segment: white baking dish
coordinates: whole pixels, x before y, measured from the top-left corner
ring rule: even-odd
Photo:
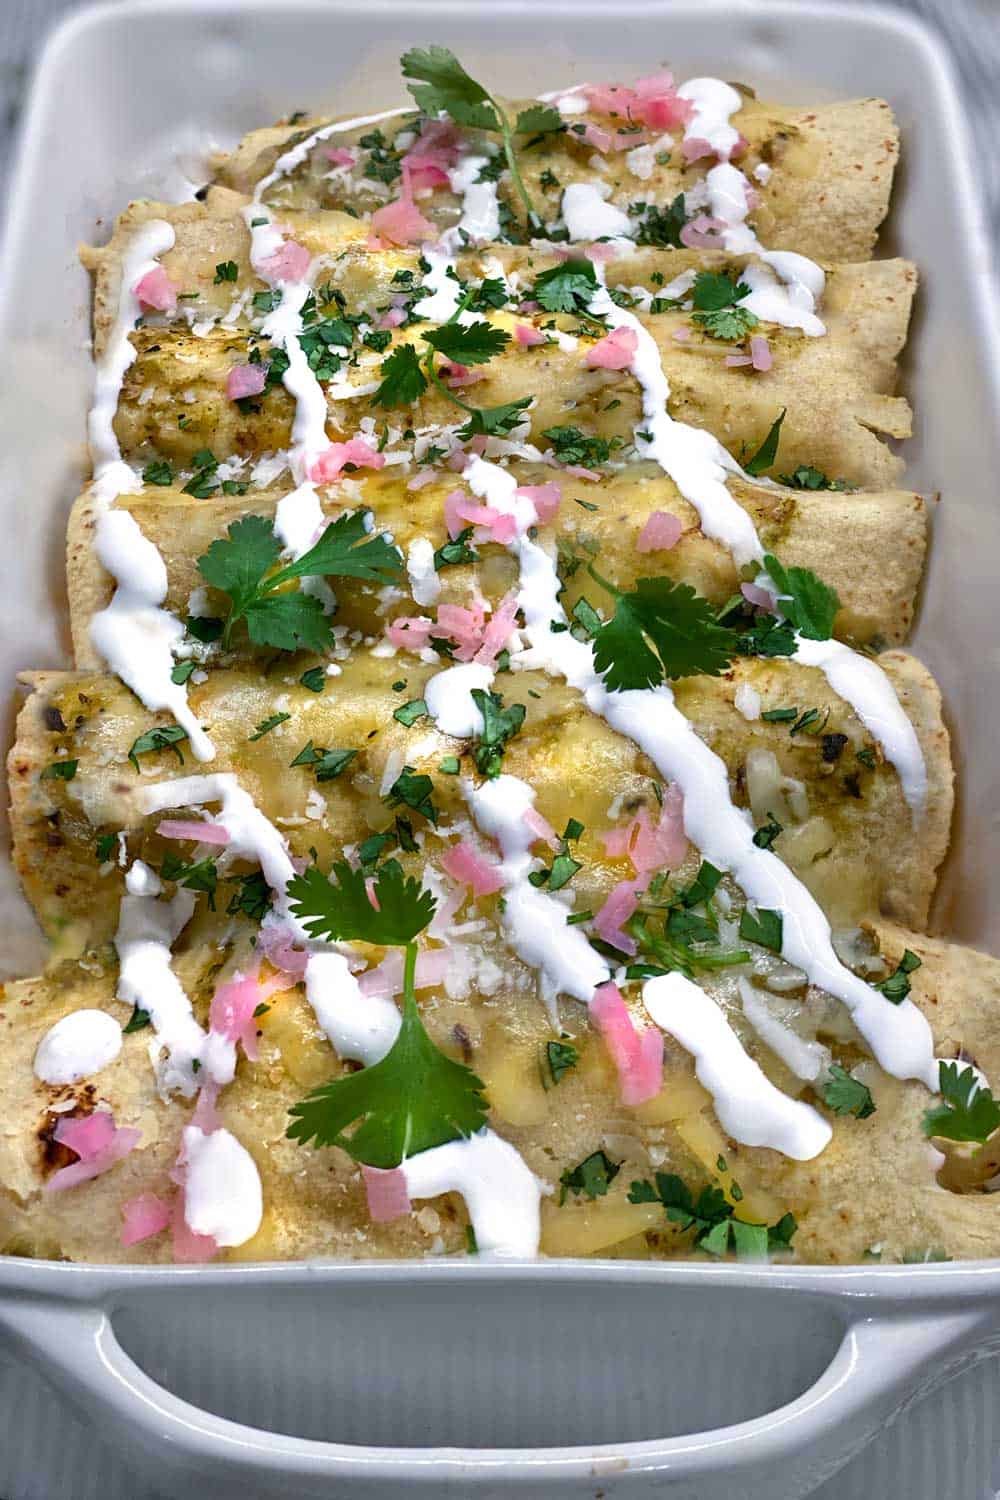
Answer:
[[[182,1496],[198,1478],[217,1496],[393,1496],[403,1490],[473,1496],[661,1494],[697,1500],[799,1497],[833,1472],[915,1395],[1000,1341],[1000,1264],[824,1269],[630,1263],[318,1265],[127,1270],[0,1260],[0,1331],[66,1392],[135,1465],[150,1493]],[[5,535],[0,676],[68,660],[60,608],[64,519],[84,471],[84,417],[89,395],[88,287],[74,254],[132,195],[178,196],[183,186],[175,161],[297,107],[369,108],[402,98],[397,59],[408,44],[443,41],[503,90],[521,95],[586,78],[636,74],[666,60],[682,75],[709,72],[750,82],[771,97],[796,100],[881,93],[891,100],[904,129],[904,153],[888,245],[920,262],[926,285],[905,369],[917,416],[909,482],[943,493],[916,647],[945,684],[964,797],[938,913],[939,925],[955,938],[989,947],[1000,910],[992,825],[997,798],[997,646],[991,596],[1000,567],[993,489],[1000,462],[995,295],[965,131],[946,64],[928,36],[898,13],[766,0],[751,4],[491,0],[489,6],[301,0],[149,0],[81,12],[52,39],[38,74],[12,201],[0,325],[7,379],[0,416],[0,473]],[[27,972],[40,955],[33,927],[5,872],[5,972]]]

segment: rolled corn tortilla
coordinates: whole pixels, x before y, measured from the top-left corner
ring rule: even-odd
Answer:
[[[710,429],[740,462],[754,454],[782,409],[785,413],[774,473],[809,465],[851,485],[890,486],[903,465],[882,439],[908,436],[911,418],[907,401],[894,395],[897,357],[904,343],[917,276],[911,264],[899,260],[830,267],[822,309],[828,333],[816,339],[763,322],[774,360],[767,374],[724,363],[740,346],[706,337],[683,309],[641,315],[657,342],[671,390],[669,412],[675,419]],[[294,403],[281,384],[273,384],[257,399],[237,404],[225,394],[230,371],[253,357],[266,361],[270,345],[246,330],[246,317],[262,284],[246,271],[246,229],[227,197],[215,216],[210,206],[134,204],[107,248],[84,256],[95,273],[95,347],[100,353],[117,305],[123,248],[140,223],[163,215],[174,223],[178,244],[162,258],[165,270],[184,292],[190,327],[177,320],[140,327],[131,337],[138,356],[126,375],[114,429],[126,456],[141,463],[158,456],[185,467],[205,447],[219,459],[254,457],[289,446]],[[545,430],[570,426],[617,444],[629,443],[643,418],[638,385],[628,372],[589,368],[585,360],[601,329],[585,329],[573,315],[495,310],[483,315],[512,338],[506,350],[478,369],[475,387],[455,394],[482,406],[535,397],[527,416],[532,441],[542,449],[553,445]],[[387,411],[373,404],[384,358],[402,343],[417,343],[426,323],[394,331],[387,350],[370,349],[356,337],[353,359],[327,384],[330,438],[348,438],[373,419],[393,430],[462,422],[465,413],[431,389],[412,407]],[[290,227],[320,260],[316,278],[341,292],[347,309],[374,316],[390,304],[392,275],[407,271],[419,281],[416,252],[372,252],[342,238],[343,216],[317,215]],[[748,258],[682,251],[640,250],[608,265],[611,286],[657,288],[687,269],[717,269],[737,276]],[[554,257],[521,248],[492,247],[463,257],[461,273],[515,272],[526,293]],[[557,325],[578,339],[575,348],[517,343],[518,326],[550,334]],[[238,271],[236,282],[218,280],[215,268],[231,258]]]
[[[953,771],[937,690],[925,668],[905,653],[886,652],[879,658],[918,734],[929,776],[927,811],[915,831],[898,780],[851,709],[834,695],[821,672],[786,660],[742,659],[723,678],[693,677],[676,683],[677,705],[727,765],[736,803],[748,804],[747,758],[752,749],[772,753],[756,770],[770,790],[755,797],[754,820],[763,825],[772,813],[787,827],[774,849],[809,886],[833,921],[850,923],[880,908],[913,926],[923,925],[949,832]],[[443,734],[424,716],[408,727],[393,717],[397,707],[424,699],[427,682],[439,669],[406,652],[388,657],[345,645],[343,668],[316,694],[299,680],[314,658],[277,654],[264,668],[213,669],[202,684],[190,679],[190,701],[217,748],[211,772],[230,770],[301,856],[315,849],[323,863],[393,823],[396,813],[381,796],[406,764],[432,776],[443,820],[466,818],[458,777],[439,772],[443,758],[468,751],[468,743]],[[141,757],[138,774],[126,756],[134,741],[157,722],[117,680],[106,675],[31,673],[24,679],[34,689],[19,717],[17,740],[9,758],[15,862],[27,895],[47,933],[98,942],[115,929],[121,870],[95,858],[98,835],[126,831],[131,855],[159,864],[163,853],[153,835],[158,819],[143,816],[141,790],[152,780],[198,773],[198,766],[165,750]],[[655,822],[654,769],[634,745],[587,711],[575,691],[534,672],[498,673],[494,688],[505,702],[525,705],[525,725],[507,746],[502,768],[537,788],[539,810],[556,829],[577,817],[588,828],[574,889],[580,908],[595,910],[626,869],[603,856],[599,835],[616,824],[607,809],[647,805]],[[824,735],[842,736],[832,760],[821,735],[791,734],[789,723],[747,719],[735,703],[741,684],[759,694],[760,710],[817,707]],[[337,779],[318,782],[311,765],[290,766],[310,740],[317,748],[357,751]],[[79,764],[72,780],[43,775],[46,767],[67,756]],[[256,729],[276,712],[290,717],[253,740]],[[873,753],[874,769],[857,760],[857,750]]]
[[[776,248],[791,249],[819,260],[863,260],[869,255],[887,208],[898,151],[898,133],[890,106],[881,99],[842,101],[810,109],[760,102],[743,89],[744,104],[730,121],[749,143],[739,165],[753,182],[761,200],[755,215],[762,241]],[[356,183],[373,181],[366,173],[368,152],[362,147],[356,172],[332,174],[325,146],[353,146],[374,127],[340,133],[311,152],[307,164],[276,184],[266,199],[283,208],[352,207],[366,216],[397,192],[390,184],[384,193]],[[600,179],[610,190],[610,200],[624,209],[636,201],[663,205],[698,186],[715,160],[703,158],[685,167],[677,133],[662,141],[650,177],[636,176],[627,151],[609,151]],[[571,183],[595,181],[594,147],[571,128],[519,153],[525,184],[543,218],[552,219],[558,212],[562,190]],[[272,169],[281,154],[335,117],[313,117],[291,125],[277,125],[248,133],[231,155],[214,158],[215,182],[248,195]],[[420,207],[443,230],[458,218],[456,198],[443,187]],[[389,146],[397,134],[412,129],[414,116],[389,119],[377,126]],[[591,111],[572,116],[571,126],[615,123]],[[469,142],[483,142],[483,133],[465,131]],[[754,175],[761,164],[771,173]]]
[[[841,596],[837,635],[879,648],[901,644],[911,626],[926,544],[926,512],[920,496],[900,490],[875,493],[817,492],[751,484],[734,479],[730,490],[752,517],[763,544],[793,566],[809,567]],[[567,605],[596,590],[586,564],[599,561],[601,572],[622,587],[632,587],[638,577],[665,576],[689,584],[719,607],[738,589],[740,580],[729,550],[703,536],[694,510],[657,466],[646,462],[593,483],[571,478],[540,465],[521,464],[516,475],[526,486],[557,482],[563,491],[558,516],[538,533],[562,552]],[[191,613],[225,613],[226,600],[210,589],[196,611],[189,606],[193,592],[206,586],[196,564],[214,540],[242,516],[257,515],[273,520],[288,471],[270,488],[230,497],[219,493],[197,504],[175,487],[146,486],[141,494],[120,496],[115,506],[128,510],[165,560],[169,583],[165,607],[182,619]],[[324,490],[323,513],[332,520],[346,510],[369,508],[377,528],[389,532],[405,557],[414,542],[427,540],[436,552],[448,541],[444,505],[447,495],[465,490],[459,475],[441,476],[413,491],[394,467],[375,473],[366,471]],[[88,670],[102,665],[88,634],[93,615],[109,603],[114,585],[97,560],[92,544],[99,511],[88,489],[77,501],[70,516],[67,553],[68,590],[76,666]],[[505,549],[488,541],[476,544],[479,563],[442,566],[437,574],[441,602],[466,605],[477,590],[495,601],[516,585],[516,564]],[[337,622],[371,635],[381,634],[392,617],[422,612],[408,597],[389,603],[379,588],[351,581],[338,590]],[[670,550],[640,550],[638,543],[651,518],[659,513],[678,518],[684,530]],[[399,582],[409,594],[405,572]]]
[[[784,997],[782,1005],[801,1035],[835,1039],[838,1053],[871,1090],[876,1112],[864,1119],[829,1116],[834,1138],[819,1158],[798,1164],[770,1150],[736,1145],[723,1131],[686,1055],[667,1037],[662,1093],[636,1110],[622,1110],[611,1060],[578,1004],[563,1006],[563,1030],[579,1057],[556,1087],[543,1088],[540,1070],[551,1031],[514,973],[502,973],[486,1002],[471,1005],[455,983],[419,992],[424,1021],[436,1044],[471,1064],[487,1086],[491,1128],[513,1143],[536,1175],[554,1190],[542,1206],[542,1250],[553,1255],[629,1254],[657,1258],[689,1257],[692,1238],[656,1204],[628,1202],[631,1182],[676,1172],[696,1194],[705,1183],[720,1186],[743,1220],[768,1223],[791,1211],[797,1219],[796,1258],[814,1264],[996,1256],[1000,1247],[1000,1203],[994,1193],[944,1191],[938,1156],[921,1130],[930,1095],[919,1083],[899,1083],[857,1056],[834,1003],[814,990]],[[148,1054],[149,1029],[126,1035],[119,1058],[86,1082],[54,1086],[39,1081],[31,1066],[39,1043],[52,1024],[78,1009],[92,1006],[126,1023],[129,1009],[114,998],[115,962],[106,948],[81,965],[65,961],[43,977],[6,985],[0,1005],[6,1124],[0,1139],[0,1251],[80,1261],[171,1263],[170,1230],[127,1248],[120,1243],[124,1206],[142,1192],[175,1203],[173,1168],[192,1103],[159,1098]],[[239,1248],[220,1252],[223,1260],[295,1259],[321,1255],[374,1259],[464,1250],[467,1214],[457,1194],[435,1198],[387,1225],[370,1221],[360,1169],[339,1149],[307,1150],[285,1137],[289,1109],[312,1088],[343,1073],[343,1066],[317,1024],[300,985],[272,995],[257,1024],[259,1060],[239,1059],[235,1081],[219,1097],[221,1122],[252,1154],[261,1178],[265,1213],[258,1234]],[[995,1077],[1000,1067],[1000,961],[877,921],[869,929],[888,966],[908,947],[923,963],[912,977],[912,999],[929,1017],[942,1058],[962,1048]],[[118,1125],[140,1130],[139,1144],[123,1161],[86,1184],[59,1194],[42,1191],[54,1172],[73,1158],[52,1139],[57,1120],[97,1108],[110,1108]],[[229,931],[218,947],[204,927],[178,940],[172,965],[204,1024],[212,991],[250,959],[249,930]],[[816,1097],[747,1026],[725,984],[713,989],[745,1045],[774,1083],[815,1103]],[[559,1176],[599,1148],[620,1168],[606,1195],[593,1200],[570,1193],[560,1202]],[[462,974],[463,944],[452,953],[452,974]]]

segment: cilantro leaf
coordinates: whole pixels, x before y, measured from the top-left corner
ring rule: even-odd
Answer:
[[[765,554],[764,565],[778,589],[778,601],[781,611],[800,635],[810,640],[827,640],[832,636],[834,620],[841,603],[836,590],[825,584],[810,569],[795,567],[786,568],[771,554]]]
[[[610,1184],[620,1171],[621,1163],[612,1161],[603,1150],[599,1149],[572,1168],[565,1169],[560,1178],[561,1189],[559,1201],[560,1207],[565,1203],[568,1191],[578,1195],[582,1194],[592,1200],[607,1194]]]
[[[372,403],[387,410],[410,405],[417,401],[427,389],[428,381],[421,368],[416,349],[411,344],[401,344],[383,361],[380,369],[381,383],[372,396]]]
[[[233,522],[227,529],[227,539],[216,539],[198,561],[198,569],[208,583],[229,595],[233,614],[240,615],[255,594],[264,575],[278,560],[281,548],[270,521],[260,516],[250,515]]]
[[[787,1212],[772,1226],[751,1223],[734,1217],[734,1208],[719,1188],[712,1186],[703,1188],[696,1200],[682,1179],[675,1174],[656,1172],[655,1184],[645,1180],[633,1181],[627,1198],[633,1203],[661,1203],[668,1219],[677,1224],[682,1232],[694,1228],[694,1245],[708,1253],[721,1256],[731,1248],[742,1259],[763,1259],[769,1251],[787,1251],[798,1226],[793,1215]]]
[[[468,439],[479,435],[492,436],[506,436],[518,425],[525,409],[531,405],[532,397],[528,396],[511,402],[488,408],[470,409],[469,420],[458,429],[457,434],[461,439]]]
[[[761,445],[743,466],[747,475],[754,477],[760,475],[774,464],[777,453],[781,428],[787,410],[783,408],[769,430]]]
[[[340,1145],[358,1162],[385,1169],[397,1166],[406,1158],[477,1131],[487,1123],[482,1083],[472,1070],[450,1059],[433,1044],[423,1026],[412,991],[412,977],[405,996],[400,1031],[392,1048],[380,1062],[320,1087],[291,1109],[287,1136],[304,1144],[312,1140],[318,1146]],[[416,947],[410,944],[406,957],[416,959]],[[353,1125],[357,1126],[350,1135],[344,1133]]]
[[[809,465],[799,465],[792,473],[779,476],[779,483],[788,487],[805,490],[816,491],[822,490],[843,491],[847,489],[845,481],[841,479],[831,480],[821,471]]]
[[[564,122],[558,110],[548,105],[535,104],[518,113],[513,129],[518,134],[541,135],[558,132],[564,130]]]
[[[1000,1127],[1000,1108],[988,1087],[982,1086],[974,1069],[966,1063],[941,1061],[939,1065],[939,1085],[943,1102],[926,1111],[923,1124],[924,1134],[957,1141],[983,1143]]]
[[[332,642],[331,628],[320,601],[313,596],[297,591],[272,596],[266,595],[249,603],[243,612],[252,644],[288,651],[307,650],[322,651]]]
[[[577,428],[569,426],[559,426],[544,430],[542,435],[552,442],[558,462],[568,465],[583,465],[588,467],[607,462],[615,448],[622,446],[620,440],[607,440],[603,438],[584,434]]]
[[[707,336],[723,341],[740,341],[758,325],[758,319],[750,310],[739,307],[727,307],[720,310],[693,314],[692,321],[698,325]]]
[[[741,339],[757,327],[757,318],[746,308],[739,308],[738,303],[750,294],[750,287],[744,282],[736,282],[724,272],[698,272],[690,295],[698,311],[690,318],[712,339]]]
[[[363,512],[343,514],[327,527],[317,543],[298,560],[272,572],[280,554],[280,544],[274,535],[271,521],[253,514],[230,524],[226,539],[217,539],[197,562],[203,578],[230,597],[230,608],[222,635],[222,645],[228,646],[235,623],[244,617],[252,643],[291,651],[304,648],[322,653],[332,642],[332,629],[319,599],[300,591],[280,592],[285,584],[303,576],[339,576],[386,583],[399,573],[401,565],[398,553],[383,535],[368,535]]]
[[[521,728],[524,722],[526,710],[524,705],[516,703],[504,709],[502,694],[472,688],[471,695],[483,718],[483,729],[473,752],[473,758],[480,773],[490,779],[494,779],[500,775],[504,750],[508,742]]]
[[[558,1085],[567,1072],[575,1067],[579,1059],[579,1050],[568,1041],[548,1041],[545,1051],[545,1063],[542,1070],[542,1085],[548,1089],[547,1074],[553,1085]]]
[[[840,1065],[834,1063],[829,1066],[829,1077],[820,1090],[823,1101],[836,1116],[853,1115],[860,1120],[866,1118],[875,1112],[876,1107],[870,1091],[867,1086],[847,1073]]]
[[[432,118],[443,110],[455,123],[477,129],[500,130],[501,124],[488,92],[468,74],[450,49],[433,45],[426,49],[412,48],[400,59],[403,76],[411,81],[408,85],[411,94],[422,112]]]
[[[188,732],[178,725],[156,726],[137,737],[127,753],[127,757],[138,773],[140,769],[137,756],[148,753],[170,748],[182,765],[184,761],[183,754],[179,748],[180,742],[188,740]]]
[[[122,1028],[122,1035],[129,1035],[143,1029],[151,1024],[151,1017],[149,1012],[134,1004],[132,1014],[128,1021]]]
[[[218,877],[215,860],[209,857],[194,863],[188,863],[179,858],[174,852],[168,851],[163,858],[160,872],[162,879],[175,882],[189,889],[208,894],[208,909],[215,911],[215,898]]]
[[[759,907],[755,915],[746,907],[741,915],[739,926],[740,937],[780,953],[783,939],[783,918],[781,912]]]
[[[554,312],[575,312],[586,311],[598,286],[594,264],[587,258],[571,258],[541,273],[536,279],[532,293],[532,299],[538,302],[544,309]]]
[[[227,915],[235,915],[242,914],[259,923],[271,908],[272,902],[272,893],[266,879],[261,871],[256,871],[235,877],[239,889],[234,892],[227,907]]]
[[[665,578],[639,579],[633,592],[620,593],[598,576],[591,565],[590,574],[616,596],[615,616],[601,626],[594,639],[595,666],[611,691],[652,687],[666,680],[699,674],[718,676],[726,669],[734,651],[734,633],[719,624],[711,605],[686,584],[677,584]]]
[[[466,326],[456,323],[443,324],[439,329],[423,334],[424,342],[448,360],[469,366],[488,362],[493,356],[500,353],[510,343],[510,334],[484,321],[476,321]]]
[[[366,512],[356,511],[340,515],[327,527],[315,545],[300,558],[282,568],[278,574],[268,580],[268,587],[274,588],[291,579],[305,576],[348,577],[381,584],[391,582],[401,572],[401,560],[397,550],[382,533],[371,534],[366,528]]]
[[[68,782],[75,778],[79,763],[78,759],[63,759],[49,764],[40,773],[39,780],[56,779]]]
[[[903,955],[892,974],[874,986],[879,991],[894,1004],[899,1004],[908,997],[911,988],[909,975],[921,966],[921,959],[909,949],[904,949]]]
[[[390,807],[405,805],[418,812],[436,826],[438,817],[438,810],[432,800],[433,782],[430,776],[415,772],[412,766],[404,766],[400,774],[389,790],[388,799]]]
[[[682,248],[680,233],[687,221],[684,193],[678,193],[668,206],[660,207],[653,205],[632,205],[629,212],[640,214],[636,242],[640,245],[650,245],[665,248]]]
[[[691,296],[695,309],[704,312],[715,312],[731,306],[751,294],[751,288],[746,284],[732,279],[728,274],[709,271],[698,271],[692,287]]]
[[[363,941],[386,946],[401,946],[411,942],[430,921],[435,911],[434,897],[413,878],[404,876],[402,868],[395,860],[388,860],[379,869],[374,886],[377,909],[370,898],[363,869],[354,870],[344,861],[333,863],[329,879],[315,865],[289,880],[287,890],[292,912],[303,924],[312,937],[335,941]]]

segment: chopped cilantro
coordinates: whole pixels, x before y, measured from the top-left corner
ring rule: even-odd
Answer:
[[[206,858],[194,863],[187,863],[171,851],[167,851],[163,858],[160,873],[162,879],[174,882],[189,889],[207,894],[209,910],[214,911],[218,876],[214,858]]]
[[[169,462],[165,460],[155,460],[148,464],[142,471],[142,478],[144,483],[156,486],[164,487],[172,485],[174,480],[173,470]]]
[[[172,683],[179,685],[185,684],[197,668],[197,662],[192,659],[178,662],[172,669],[170,674]]]
[[[541,273],[536,279],[531,296],[545,310],[555,312],[586,313],[598,287],[598,283],[593,261],[582,257],[569,259]]]
[[[140,769],[137,757],[142,754],[155,752],[169,748],[176,756],[180,763],[184,764],[184,757],[179,747],[180,743],[188,739],[188,731],[177,725],[156,726],[137,737],[129,749],[127,756],[138,774]]]
[[[578,428],[567,426],[558,426],[543,430],[543,436],[549,439],[553,446],[557,461],[566,465],[579,465],[590,467],[607,462],[616,448],[623,446],[620,439],[607,439],[582,433]]]
[[[564,1204],[568,1193],[581,1194],[592,1200],[607,1194],[610,1184],[619,1173],[621,1164],[610,1159],[603,1149],[599,1149],[572,1168],[568,1168],[561,1174],[560,1181],[561,1188],[559,1202],[560,1206]]]
[[[774,421],[760,446],[743,466],[746,473],[754,477],[763,473],[774,464],[777,453],[781,429],[787,410],[783,408],[779,415]]]
[[[870,1091],[861,1081],[854,1078],[839,1065],[833,1062],[828,1069],[829,1076],[820,1089],[821,1097],[835,1115],[853,1115],[860,1120],[874,1113],[876,1107]]]
[[[559,1084],[566,1073],[575,1067],[579,1059],[578,1049],[566,1040],[548,1041],[545,1048],[545,1059],[542,1071],[542,1080],[544,1088]]]
[[[56,779],[68,782],[75,778],[79,763],[78,759],[65,759],[51,763],[44,768],[40,774],[40,780]]]
[[[473,688],[471,695],[483,718],[483,729],[473,750],[473,758],[480,773],[490,779],[494,779],[500,774],[504,751],[509,741],[522,727],[526,711],[523,704],[513,704],[505,709],[501,694]]]
[[[255,732],[248,737],[250,742],[256,742],[282,723],[286,722],[292,717],[288,712],[271,714],[256,725]]]
[[[236,282],[238,278],[238,266],[235,261],[229,260],[215,265],[214,285],[227,282]]]
[[[426,717],[428,713],[426,702],[422,699],[409,700],[394,711],[393,717],[405,726],[409,727],[422,718]]]
[[[128,1035],[143,1029],[151,1024],[151,1018],[150,1013],[136,1004],[128,1021],[122,1028],[122,1035]]]
[[[783,920],[781,912],[759,907],[755,915],[746,907],[740,917],[739,934],[741,938],[761,945],[779,953],[781,952],[783,933]]]
[[[322,666],[316,666],[305,671],[299,678],[299,684],[315,694],[319,694],[323,692],[327,680],[326,671]]]
[[[404,766],[399,776],[389,789],[388,800],[391,807],[405,805],[419,813],[435,826],[438,820],[438,811],[432,799],[434,789],[432,780],[428,775],[415,772],[412,766]]]
[[[909,949],[904,949],[903,954],[892,974],[875,986],[884,996],[894,1004],[899,1004],[908,997],[911,988],[909,975],[922,966],[920,958]]]
[[[271,907],[271,891],[263,874],[259,870],[248,874],[235,877],[239,888],[234,892],[227,907],[227,915],[244,915],[251,920],[261,922]]]

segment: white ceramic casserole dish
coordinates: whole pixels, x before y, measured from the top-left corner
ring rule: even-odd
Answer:
[[[829,1269],[603,1262],[108,1268],[0,1260],[0,1334],[44,1371],[133,1462],[150,1492],[172,1497],[207,1479],[215,1496],[387,1496],[411,1489],[419,1494],[746,1497],[792,1500],[828,1477],[914,1396],[1000,1342],[1000,1263]],[[0,413],[0,496],[7,539],[0,679],[9,684],[18,669],[64,663],[61,550],[67,509],[85,471],[84,420],[90,392],[88,281],[76,262],[76,243],[100,233],[130,196],[180,197],[198,151],[300,106],[371,109],[402,97],[397,58],[410,44],[445,42],[504,91],[521,95],[594,76],[627,76],[665,60],[682,76],[712,72],[788,100],[883,94],[903,127],[903,162],[883,252],[899,250],[919,262],[925,285],[904,379],[918,416],[908,481],[926,492],[943,491],[915,648],[944,684],[963,797],[936,918],[954,939],[990,947],[1000,911],[1000,885],[992,879],[999,665],[990,588],[1000,571],[1000,528],[993,524],[994,476],[1000,467],[996,302],[972,159],[949,69],[931,38],[898,13],[762,0],[753,5],[525,0],[471,5],[335,0],[143,0],[80,12],[51,41],[36,79],[11,206],[0,322],[7,378]],[[41,953],[8,869],[3,870],[4,972],[30,973]]]

